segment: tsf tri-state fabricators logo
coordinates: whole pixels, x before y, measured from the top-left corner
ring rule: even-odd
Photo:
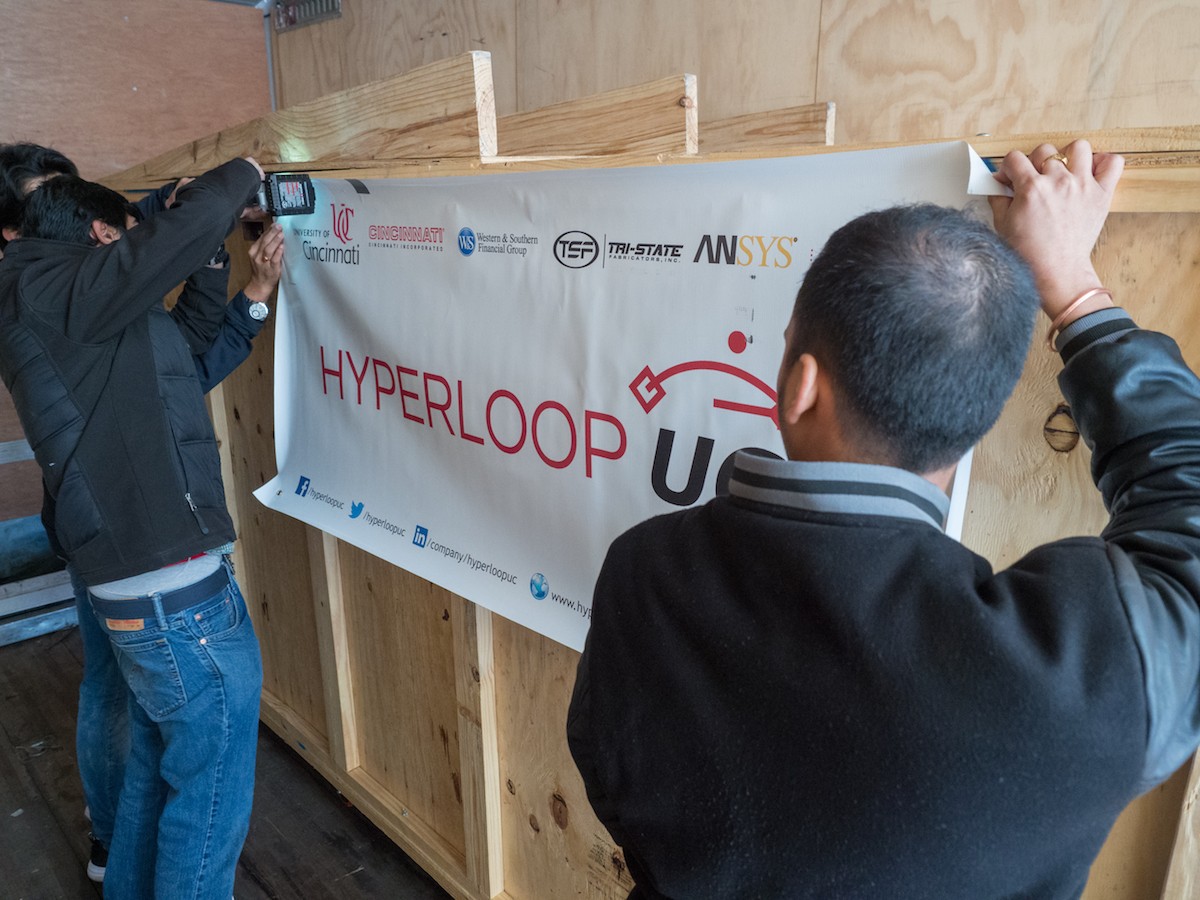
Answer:
[[[331,203],[332,223],[332,231],[335,237],[344,244],[349,243],[350,239],[350,223],[355,211],[345,203]]]

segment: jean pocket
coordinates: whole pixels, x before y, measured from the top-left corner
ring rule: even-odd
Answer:
[[[175,655],[168,641],[163,636],[149,640],[122,642],[113,641],[120,668],[131,691],[138,703],[151,719],[160,721],[179,709],[188,701]]]
[[[245,618],[245,609],[240,597],[231,585],[213,598],[186,611],[188,628],[195,637],[205,639],[205,643],[216,643],[234,633]]]

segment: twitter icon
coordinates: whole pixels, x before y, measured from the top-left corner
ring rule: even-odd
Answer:
[[[358,518],[363,511],[364,507],[364,502],[353,502],[352,500],[349,516],[352,519]]]

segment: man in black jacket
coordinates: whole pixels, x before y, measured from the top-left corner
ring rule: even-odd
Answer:
[[[126,232],[128,208],[123,198],[100,186],[65,175],[46,182],[28,198],[21,238],[9,244],[0,267],[0,368],[55,503],[54,536],[91,594],[91,606],[110,640],[136,704],[131,704],[131,749],[106,881],[106,897],[228,897],[249,818],[261,668],[257,642],[223,551],[235,535],[224,502],[219,460],[189,341],[161,304],[162,294],[205,263],[256,190],[262,171],[252,160],[233,160],[181,189],[177,206]]]
[[[91,827],[91,850],[86,869],[90,880],[103,882],[128,749],[127,689],[106,635],[91,612],[87,587],[69,565],[84,656],[77,720],[76,757]],[[171,313],[190,345],[202,389],[207,393],[247,358],[269,311],[267,304],[281,274],[283,246],[281,229],[276,226],[268,230],[248,248],[252,276],[244,288],[227,301],[229,257],[223,245],[206,264],[188,276]],[[49,178],[79,174],[73,162],[55,149],[29,143],[0,145],[0,249],[19,236],[27,196]],[[166,184],[133,204],[139,223],[162,212],[173,203],[177,189],[191,180]],[[55,507],[53,498],[44,490],[42,518],[54,548]]]
[[[638,525],[613,543],[596,586],[592,622],[567,720],[570,746],[597,814],[623,848],[638,898],[1073,898],[1081,894],[1091,863],[1121,808],[1186,762],[1200,738],[1200,384],[1169,337],[1138,329],[1103,287],[1089,259],[1124,163],[1079,141],[1061,153],[1049,144],[1006,158],[999,176],[1015,193],[992,204],[999,238],[967,215],[934,207],[901,208],[864,215],[835,232],[806,275],[789,325],[778,390],[779,425],[788,461],[740,454],[727,497]],[[1101,537],[1064,539],[1038,548],[1001,572],[941,532],[955,460],[990,428],[1019,375],[1039,302],[1065,365],[1059,382],[1091,450],[1093,475],[1112,517]]]

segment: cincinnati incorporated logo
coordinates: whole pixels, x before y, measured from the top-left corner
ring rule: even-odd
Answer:
[[[559,235],[554,241],[554,254],[557,261],[564,266],[573,269],[582,269],[594,263],[600,254],[600,246],[594,237],[584,231],[572,230]]]
[[[354,210],[345,204],[337,204],[331,203],[332,223],[333,234],[344,244],[350,242],[350,222],[354,215]]]
[[[390,223],[374,223],[367,226],[368,246],[388,250],[434,252],[444,252],[445,227],[415,224],[405,225]]]
[[[477,244],[475,232],[469,227],[462,227],[458,233],[457,238],[459,253],[465,257],[471,256],[475,251]]]

